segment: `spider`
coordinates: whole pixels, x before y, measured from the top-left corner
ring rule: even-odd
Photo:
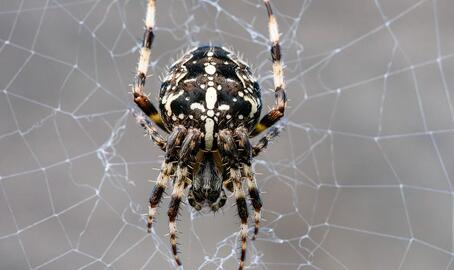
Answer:
[[[156,184],[153,189],[149,201],[147,228],[150,233],[155,214],[170,179],[174,183],[168,210],[170,241],[176,264],[181,265],[177,250],[176,231],[176,219],[185,190],[189,188],[187,198],[190,205],[198,211],[206,206],[215,212],[225,205],[227,199],[225,189],[233,193],[236,200],[237,211],[241,222],[240,228],[241,250],[239,269],[243,269],[246,255],[248,207],[242,185],[246,181],[251,204],[254,209],[254,240],[259,230],[262,202],[251,165],[252,159],[260,153],[273,138],[277,136],[280,130],[275,124],[283,117],[287,102],[284,86],[278,27],[269,0],[263,0],[268,14],[275,96],[275,106],[260,119],[262,105],[260,87],[247,64],[226,48],[215,46],[203,46],[191,49],[172,65],[162,83],[159,95],[159,112],[144,93],[144,89],[154,35],[156,0],[148,0],[145,23],[145,32],[132,91],[134,101],[148,118],[141,114],[133,113],[137,120],[158,147],[164,151],[165,155]],[[268,129],[267,133],[253,146],[250,139]],[[160,135],[153,123],[169,135],[166,139]]]

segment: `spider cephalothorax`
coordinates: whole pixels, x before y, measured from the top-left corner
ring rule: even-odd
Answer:
[[[188,189],[188,203],[197,210],[207,207],[215,212],[224,205],[227,199],[225,188],[234,194],[241,223],[241,251],[240,269],[243,269],[246,252],[248,210],[243,185],[246,181],[250,200],[255,212],[254,217],[255,222],[254,239],[258,232],[262,203],[251,166],[252,159],[263,150],[271,139],[278,135],[278,128],[273,127],[253,146],[250,139],[272,126],[283,116],[286,105],[277,23],[268,0],[263,0],[268,12],[276,103],[272,110],[260,119],[262,105],[260,89],[247,64],[225,48],[214,46],[203,46],[190,50],[172,65],[161,86],[159,97],[159,112],[143,92],[154,34],[155,0],[149,0],[147,8],[146,29],[133,89],[134,101],[153,122],[169,135],[167,139],[163,138],[148,119],[138,114],[135,115],[139,123],[165,153],[165,159],[150,198],[148,218],[148,230],[150,231],[157,207],[169,181],[174,182],[168,211],[170,235],[173,253],[177,264],[181,264],[177,254],[176,231],[176,218],[185,190]]]

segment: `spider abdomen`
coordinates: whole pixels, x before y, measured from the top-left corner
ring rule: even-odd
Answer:
[[[161,87],[160,96],[160,110],[165,125],[170,131],[174,126],[182,124],[186,127],[194,127],[200,129],[204,134],[204,150],[211,150],[216,147],[216,135],[219,130],[235,128],[239,126],[243,126],[252,131],[260,116],[262,106],[259,86],[247,65],[232,53],[224,48],[212,46],[203,46],[191,50],[182,56],[170,69]]]

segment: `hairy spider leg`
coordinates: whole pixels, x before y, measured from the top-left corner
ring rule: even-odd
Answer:
[[[141,110],[158,126],[162,129],[167,132],[168,131],[164,124],[160,115],[158,111],[148,98],[144,93],[144,88],[146,80],[149,61],[151,53],[151,49],[154,37],[153,29],[155,25],[156,0],[149,0],[147,6],[145,25],[145,29],[142,46],[140,52],[139,60],[136,74],[132,88],[132,90],[134,101]]]
[[[260,192],[258,188],[254,174],[250,165],[243,164],[242,170],[241,172],[242,176],[246,178],[248,189],[248,191],[251,203],[254,209],[254,234],[251,240],[255,240],[257,235],[259,231],[261,215],[262,202],[260,196]]]
[[[281,54],[280,47],[278,26],[277,21],[273,13],[269,0],[263,0],[267,10],[269,21],[268,26],[269,30],[269,34],[271,42],[271,53],[272,59],[273,75],[275,94],[275,104],[272,110],[265,115],[257,124],[251,134],[252,137],[254,137],[273,125],[278,121],[284,116],[285,109],[287,105],[287,101],[284,82],[283,75],[283,66],[281,60]]]
[[[259,230],[261,214],[262,202],[260,197],[260,193],[257,185],[251,165],[252,155],[252,147],[247,135],[248,133],[247,129],[243,127],[238,127],[235,131],[235,137],[238,141],[239,159],[240,164],[241,168],[241,177],[245,178],[247,182],[249,196],[251,204],[254,209],[254,234],[252,239],[255,240],[257,233],[258,235]]]
[[[218,139],[218,146],[222,156],[224,160],[223,161],[227,163],[227,168],[229,168],[229,179],[233,184],[233,189],[237,207],[238,214],[241,222],[240,229],[241,249],[241,253],[239,269],[240,270],[244,269],[244,263],[246,258],[247,238],[248,225],[247,224],[248,214],[248,210],[244,192],[242,187],[241,176],[239,168],[238,151],[237,147],[234,140],[232,132],[228,129],[224,129],[219,132]]]
[[[194,158],[200,147],[202,134],[198,129],[190,128],[182,144],[179,154],[179,162],[176,174],[176,178],[174,184],[168,211],[170,241],[175,261],[178,265],[182,265],[178,255],[176,233],[177,232],[176,219],[184,192],[189,180],[188,175],[190,174],[191,166],[194,161]]]
[[[161,150],[165,151],[167,145],[166,140],[160,135],[156,129],[148,119],[143,116],[143,114],[135,112],[136,111],[132,110],[132,113],[138,124],[145,130],[145,134],[149,136],[152,140]]]
[[[257,156],[268,146],[269,142],[279,135],[280,131],[284,128],[281,126],[275,126],[271,128],[270,128],[263,137],[259,139],[259,140],[252,148],[252,157],[256,157]]]
[[[156,185],[154,187],[151,195],[149,201],[149,206],[148,219],[147,224],[148,232],[152,232],[151,231],[152,224],[157,211],[157,208],[161,200],[167,185],[167,182],[171,179],[176,167],[176,163],[179,159],[178,150],[185,136],[187,131],[185,127],[180,125],[174,128],[172,132],[169,136],[167,140],[165,152],[165,159],[162,164],[160,172],[158,176]]]

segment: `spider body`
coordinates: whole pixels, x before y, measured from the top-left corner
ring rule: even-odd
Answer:
[[[177,264],[182,265],[178,256],[176,236],[177,231],[176,220],[186,189],[188,203],[198,211],[206,206],[215,212],[227,202],[226,190],[232,192],[235,198],[238,215],[241,221],[240,230],[241,247],[240,270],[244,268],[248,230],[247,224],[249,213],[243,186],[247,185],[249,199],[254,211],[254,240],[259,230],[262,203],[252,167],[252,161],[279,132],[279,128],[274,126],[283,116],[287,103],[285,92],[277,23],[268,0],[263,0],[268,14],[275,99],[275,106],[266,114],[260,118],[262,106],[260,88],[247,65],[227,49],[215,46],[204,46],[192,49],[181,57],[170,69],[162,83],[159,95],[159,112],[144,92],[146,78],[154,35],[156,0],[148,0],[144,37],[135,78],[132,88],[133,100],[147,117],[134,113],[137,120],[154,142],[165,154],[159,175],[149,200],[147,228],[150,233],[157,209],[169,182],[173,185],[168,211],[170,240],[174,257]],[[253,145],[251,139],[268,129],[268,132]],[[167,139],[160,135],[155,126],[168,133]]]
[[[221,163],[220,165],[221,160],[218,152],[204,152],[200,151],[198,155],[198,164],[194,174],[191,187],[188,193],[188,201],[190,205],[199,211],[205,206],[210,208],[215,213],[219,208],[223,207],[227,199],[223,185],[223,173]]]
[[[230,129],[240,126],[246,127],[248,131],[252,131],[259,119],[261,108],[261,98],[259,85],[247,65],[236,56],[225,48],[212,46],[203,46],[191,50],[182,56],[170,69],[161,87],[160,96],[160,109],[164,124],[169,130],[178,125],[197,128],[204,134],[203,149],[207,151],[216,150],[217,146],[216,140],[219,130]]]

